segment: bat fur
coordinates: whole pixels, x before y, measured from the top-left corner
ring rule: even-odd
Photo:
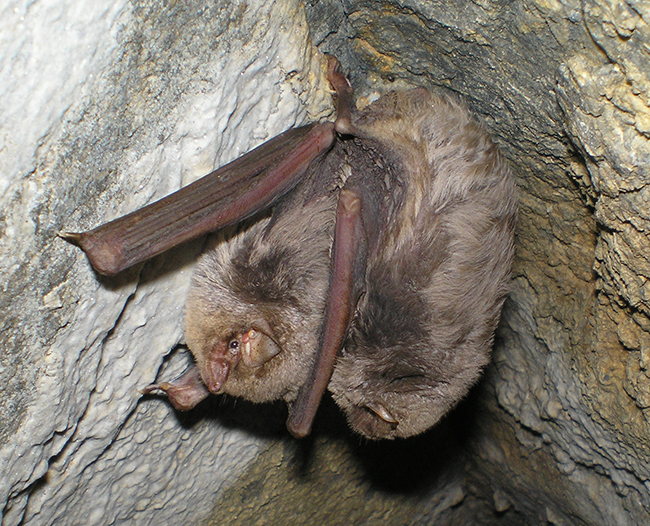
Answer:
[[[368,260],[364,293],[356,309],[345,345],[338,356],[329,388],[335,401],[345,411],[351,428],[369,438],[405,437],[421,433],[436,423],[468,392],[489,360],[495,330],[507,291],[513,250],[513,236],[516,213],[516,189],[510,171],[486,132],[472,120],[466,110],[451,100],[436,98],[421,88],[413,91],[387,94],[361,114],[354,123],[366,136],[374,137],[393,155],[403,195],[381,234],[377,250]]]
[[[176,382],[151,385],[145,391],[164,390],[175,407],[187,410],[211,393],[229,393],[258,403],[283,398],[290,406],[289,428],[299,437],[309,433],[313,414],[298,426],[305,397],[311,394],[314,413],[321,395],[312,385],[317,373],[333,395],[353,430],[370,439],[408,437],[429,429],[465,395],[489,360],[493,337],[508,286],[517,203],[515,185],[507,165],[487,134],[456,101],[432,96],[426,89],[387,93],[359,114],[351,108],[351,89],[331,58],[330,77],[339,101],[331,148],[313,160],[297,185],[273,203],[273,212],[213,248],[198,261],[186,305],[185,337],[197,366]],[[321,365],[322,346],[332,318],[344,328],[338,332],[343,340],[333,365]],[[336,224],[344,225],[336,205],[344,196],[360,207],[360,217],[339,235]],[[351,281],[349,318],[329,296],[343,275]],[[334,268],[332,252],[354,240],[356,248],[340,273]],[[80,234],[68,234],[64,237],[83,246]]]

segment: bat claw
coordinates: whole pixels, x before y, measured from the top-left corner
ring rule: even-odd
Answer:
[[[348,79],[347,75],[343,73],[341,64],[334,56],[328,56],[328,71],[327,76],[330,83],[336,92],[337,104],[337,117],[335,123],[335,128],[338,133],[342,135],[357,135],[359,131],[352,123],[352,105],[353,89]]]
[[[343,189],[340,194],[339,198],[342,207],[345,213],[351,216],[355,216],[359,215],[361,208],[361,200],[355,192],[351,190],[347,189]]]
[[[153,391],[163,389],[161,390],[165,390],[160,387],[160,384],[150,384],[146,386],[146,387],[138,389],[138,392],[143,395],[151,394]]]
[[[185,411],[192,409],[210,394],[201,380],[201,376],[197,367],[193,366],[186,371],[183,375],[173,382],[162,382],[158,384],[151,384],[139,390],[142,395],[150,394],[155,391],[162,391],[167,394],[170,402],[176,410]]]
[[[73,232],[62,232],[57,233],[57,236],[66,241],[76,246],[81,247],[82,234]]]
[[[392,415],[382,404],[378,403],[373,403],[371,402],[366,404],[366,408],[373,412],[375,415],[385,422],[391,425],[392,428],[396,428],[399,423]]]

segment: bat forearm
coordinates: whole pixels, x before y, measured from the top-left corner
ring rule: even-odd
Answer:
[[[61,233],[61,237],[81,247],[95,270],[101,274],[112,275],[189,240],[241,220],[272,204],[277,198],[291,190],[301,179],[308,167],[331,147],[334,137],[332,122],[292,129],[238,159],[174,193],[137,211],[83,233]]]
[[[341,349],[349,323],[355,300],[353,292],[354,269],[360,249],[363,244],[363,226],[361,218],[361,199],[351,190],[341,190],[337,209],[335,234],[332,258],[331,282],[321,337],[319,352],[309,378],[300,390],[297,399],[291,408],[287,426],[294,437],[301,438],[309,434],[321,399],[330,380],[337,353]]]

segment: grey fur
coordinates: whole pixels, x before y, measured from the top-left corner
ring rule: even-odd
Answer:
[[[186,304],[185,330],[187,343],[194,355],[199,370],[205,371],[212,343],[216,338],[227,341],[235,335],[249,330],[256,321],[263,320],[270,325],[281,351],[278,355],[259,367],[252,368],[241,362],[231,370],[222,392],[243,397],[254,402],[264,402],[282,398],[289,402],[293,400],[313,363],[329,277],[329,265],[336,198],[334,189],[304,203],[304,193],[297,194],[270,218],[265,218],[228,240],[224,240],[203,256],[197,265]]]
[[[252,368],[239,361],[232,369],[222,391],[257,402],[282,398],[292,403],[314,362],[327,291],[337,191],[360,164],[355,158],[362,157],[368,165],[385,166],[383,214],[375,226],[366,221],[370,250],[362,290],[344,348],[337,359],[329,389],[338,405],[346,412],[351,428],[370,438],[410,437],[431,427],[464,396],[488,362],[494,332],[508,287],[516,209],[516,189],[508,168],[486,133],[456,103],[434,97],[422,89],[386,95],[352,120],[358,138],[338,142],[323,160],[312,168],[305,184],[264,219],[207,253],[198,265],[186,309],[186,339],[202,372],[213,341],[246,331],[261,317],[270,325],[281,352],[260,367]],[[382,170],[372,169],[373,185]]]
[[[329,389],[338,405],[345,411],[351,428],[370,438],[408,437],[429,429],[465,395],[489,360],[493,336],[508,288],[517,202],[515,185],[509,170],[490,138],[457,103],[431,97],[424,89],[407,92],[388,94],[368,109],[354,123],[364,134],[379,140],[399,158],[403,202],[387,223],[377,250],[368,262],[364,295],[359,302],[344,349],[337,360]]]

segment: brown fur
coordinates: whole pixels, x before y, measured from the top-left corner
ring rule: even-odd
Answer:
[[[465,395],[488,362],[494,332],[506,293],[513,250],[513,233],[516,210],[516,191],[510,172],[486,133],[454,102],[437,99],[422,89],[386,95],[351,122],[359,137],[337,143],[324,160],[313,167],[306,183],[266,218],[206,254],[199,263],[187,302],[186,337],[200,371],[206,370],[214,340],[226,341],[263,319],[270,325],[281,352],[258,368],[235,363],[221,391],[259,402],[282,398],[292,403],[315,360],[328,285],[330,255],[337,191],[349,175],[363,185],[377,187],[365,221],[371,247],[363,283],[356,284],[363,292],[355,312],[345,345],[336,362],[329,388],[354,430],[372,439],[413,436],[431,427]]]
[[[332,237],[336,192],[327,193],[305,204],[302,193],[272,218],[265,218],[229,240],[225,240],[203,256],[197,265],[186,305],[185,331],[187,343],[194,355],[199,370],[205,371],[211,346],[215,340],[227,341],[237,334],[248,330],[261,318],[270,325],[281,351],[278,355],[259,367],[251,368],[240,362],[231,370],[222,391],[258,403],[282,398],[291,402],[313,363],[329,277],[329,254]]]
[[[400,176],[405,200],[388,221],[377,250],[368,262],[365,294],[360,301],[344,348],[337,361],[329,388],[354,430],[370,438],[406,437],[423,432],[445,415],[467,392],[489,360],[493,335],[507,290],[513,247],[513,234],[516,211],[516,189],[509,170],[486,133],[473,122],[466,111],[453,102],[434,98],[423,90],[388,94],[366,110],[354,123],[366,135],[377,138],[401,160]],[[378,416],[379,407],[388,418]]]

